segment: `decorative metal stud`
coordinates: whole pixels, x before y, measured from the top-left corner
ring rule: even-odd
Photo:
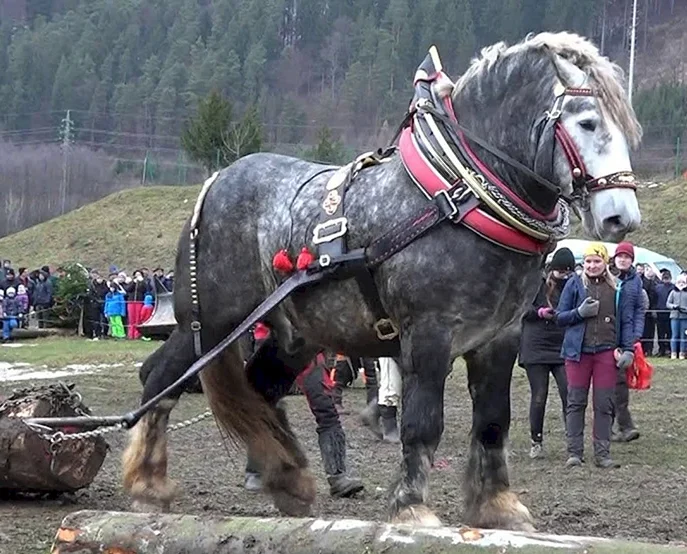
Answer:
[[[582,173],[581,169],[576,167],[572,170],[572,174],[575,178],[579,178],[582,174]]]
[[[602,178],[598,180],[598,182],[599,186],[603,187],[607,185],[607,179],[603,178]]]

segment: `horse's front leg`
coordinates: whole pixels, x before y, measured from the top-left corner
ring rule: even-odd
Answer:
[[[469,388],[473,404],[473,420],[469,458],[465,486],[466,511],[464,518],[466,523],[475,527],[533,531],[532,519],[528,510],[510,490],[506,451],[511,416],[510,393],[512,369],[516,359],[519,339],[517,329],[510,329],[496,340],[465,356],[467,364]]]
[[[450,368],[450,333],[446,330],[437,329],[436,324],[426,322],[414,326],[404,333],[401,342],[401,355],[400,364],[403,371],[401,439],[403,447],[403,458],[398,478],[391,490],[390,517],[392,522],[429,526],[440,526],[441,522],[427,506],[429,490],[429,474],[443,430],[443,405],[445,381]]]

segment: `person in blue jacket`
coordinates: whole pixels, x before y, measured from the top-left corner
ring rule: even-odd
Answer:
[[[635,256],[633,244],[626,241],[618,244],[614,254],[615,265],[619,272],[619,291],[620,299],[624,300],[631,307],[633,327],[633,343],[640,342],[643,334],[646,314],[642,279],[633,266]],[[625,370],[618,370],[614,399],[614,418],[618,429],[612,433],[612,441],[617,442],[629,442],[638,439],[640,434],[634,423],[629,410],[629,392]]]
[[[2,316],[3,320],[2,331],[2,342],[9,342],[11,339],[12,330],[18,326],[18,320],[21,308],[19,302],[16,297],[16,291],[14,287],[7,287],[4,298],[2,301]]]
[[[561,352],[565,362],[568,387],[566,424],[568,459],[565,467],[575,467],[583,464],[585,415],[590,386],[593,382],[593,440],[595,465],[601,468],[620,467],[610,456],[610,447],[614,393],[618,369],[625,371],[634,360],[634,341],[633,308],[628,295],[619,294],[619,288],[616,280],[610,272],[608,251],[602,243],[591,243],[584,252],[583,274],[571,276],[564,288],[556,310],[556,323],[566,329]]]
[[[125,338],[126,336],[122,319],[126,314],[126,303],[124,293],[119,289],[115,283],[110,283],[110,290],[105,297],[104,314],[108,319],[111,336],[114,338]]]

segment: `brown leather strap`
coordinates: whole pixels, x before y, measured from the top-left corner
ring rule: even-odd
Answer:
[[[450,197],[450,194],[438,194],[427,207],[412,216],[397,223],[386,233],[371,243],[366,249],[367,266],[373,268],[403,249],[426,232],[448,218],[455,223],[459,223],[466,215],[479,206],[480,200],[473,195],[468,195],[464,202],[457,206]]]

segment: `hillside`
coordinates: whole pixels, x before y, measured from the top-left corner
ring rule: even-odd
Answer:
[[[138,267],[145,266],[151,269],[159,265],[167,269],[173,267],[180,230],[185,220],[191,214],[200,186],[159,186],[122,191],[61,216],[12,235],[0,239],[0,257],[11,259],[14,267],[36,268],[46,264],[56,265],[71,261],[77,261],[105,272],[113,265],[130,272]]]
[[[102,200],[0,240],[0,257],[11,259],[14,267],[26,266],[34,269],[46,263],[57,264],[75,260],[106,272],[111,264],[129,271],[141,266],[169,268],[173,266],[181,226],[191,212],[200,187],[196,186],[164,186],[129,190],[113,194]],[[681,181],[642,188],[638,191],[643,220],[642,228],[629,238],[637,244],[673,257],[683,265],[687,265],[687,213],[684,202],[687,182]]]
[[[658,185],[654,188],[640,188],[638,194],[642,216],[642,224],[640,230],[632,234],[631,240],[643,246],[674,258],[684,267],[687,266],[687,211],[685,201],[685,196],[687,192],[687,182],[683,180]]]

